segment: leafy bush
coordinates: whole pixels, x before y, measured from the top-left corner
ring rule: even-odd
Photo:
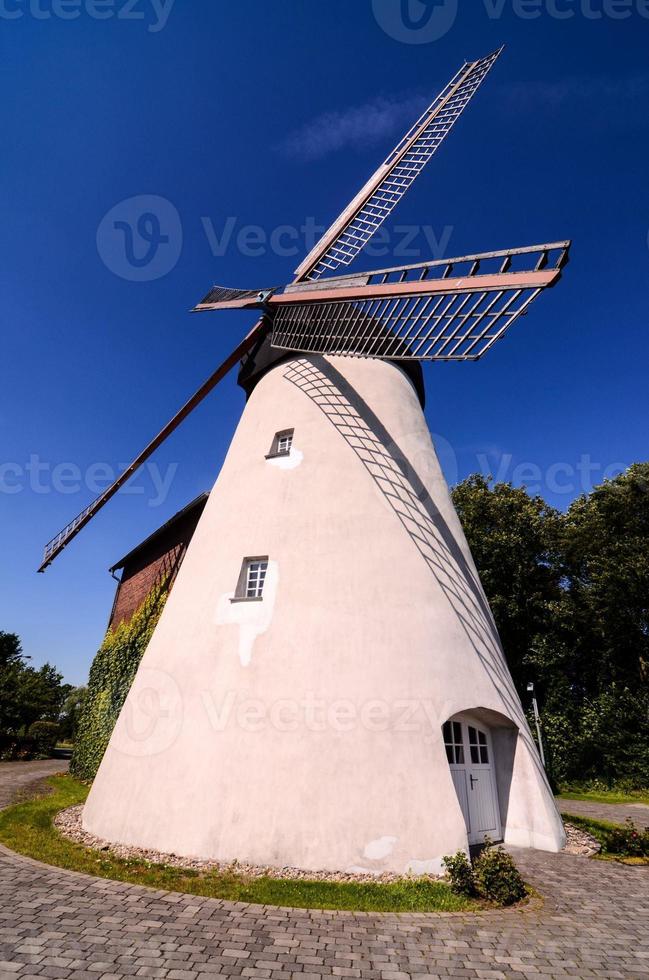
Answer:
[[[631,857],[649,857],[649,826],[642,831],[636,828],[631,818],[627,818],[623,826],[616,826],[606,832],[603,842],[603,847],[606,852]]]
[[[49,721],[37,721],[32,723],[27,734],[34,740],[36,757],[45,758],[51,757],[59,735],[60,729],[57,723]]]
[[[167,591],[163,586],[155,586],[128,623],[122,623],[114,630],[109,630],[91,666],[87,692],[81,709],[70,770],[73,775],[82,780],[92,780],[96,774],[106,749],[116,722],[147,646],[159,619],[166,599]]]
[[[481,852],[472,865],[469,858],[464,851],[458,851],[454,856],[445,856],[443,860],[453,891],[466,896],[477,896],[499,906],[507,906],[522,900],[526,894],[526,886],[510,855],[500,847],[496,848],[487,845]]]
[[[36,753],[36,744],[34,739],[28,736],[18,736],[2,733],[0,733],[0,761],[14,761],[18,760],[23,761],[33,759]]]
[[[443,857],[443,861],[452,889],[455,893],[467,896],[476,896],[476,884],[470,859],[464,851],[458,851],[455,855]]]
[[[511,856],[502,847],[494,848],[488,847],[483,850],[475,861],[473,871],[476,889],[480,896],[500,906],[507,906],[522,900],[526,894],[526,886]]]

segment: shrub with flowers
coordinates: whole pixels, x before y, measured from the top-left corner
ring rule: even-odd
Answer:
[[[643,830],[637,829],[631,818],[627,818],[624,825],[614,827],[606,831],[603,841],[603,850],[609,853],[632,857],[649,857],[649,826]]]

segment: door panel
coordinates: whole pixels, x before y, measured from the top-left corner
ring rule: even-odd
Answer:
[[[491,771],[486,767],[478,769],[472,767],[467,769],[467,777],[470,820],[469,833],[471,838],[476,837],[471,843],[482,843],[486,833],[492,836],[499,830],[499,823],[496,812],[491,775]]]
[[[469,807],[467,785],[467,776],[465,770],[453,767],[451,773],[456,792],[465,821],[467,828],[470,834],[471,820],[471,816]]]
[[[446,753],[459,803],[466,823],[469,844],[482,844],[486,835],[494,839],[501,839],[501,829],[497,793],[493,767],[492,747],[489,733],[469,717],[459,717],[444,724],[443,731]]]

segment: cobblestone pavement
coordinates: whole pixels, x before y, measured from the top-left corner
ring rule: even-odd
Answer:
[[[558,800],[561,812],[613,823],[623,824],[627,818],[631,818],[636,825],[643,828],[649,825],[649,806],[642,804],[632,804],[626,805],[567,800]]]
[[[50,868],[0,849],[0,979],[50,977],[61,980],[116,980],[123,977],[159,977],[168,980],[214,980],[215,976],[268,978],[272,980],[320,980],[323,976],[366,978],[370,980],[405,980],[416,977],[534,978],[563,977],[649,978],[649,872],[571,856],[519,850],[514,853],[524,875],[544,896],[545,904],[515,911],[478,914],[424,914],[412,915],[340,913],[253,906],[155,891]],[[0,779],[12,778],[0,769]]]

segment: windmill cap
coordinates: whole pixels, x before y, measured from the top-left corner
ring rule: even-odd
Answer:
[[[237,380],[239,386],[243,388],[248,399],[258,383],[267,371],[283,362],[292,360],[300,356],[307,356],[272,347],[269,335],[266,335],[256,347],[242,360]],[[425,406],[425,391],[423,373],[420,362],[415,360],[389,361],[401,369],[408,377],[413,384],[423,410]]]

